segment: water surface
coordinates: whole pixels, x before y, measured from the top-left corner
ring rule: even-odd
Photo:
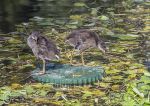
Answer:
[[[8,85],[12,83],[20,83],[30,75],[29,73],[36,67],[36,60],[31,51],[29,47],[27,46],[26,41],[27,36],[9,32],[25,32],[25,28],[27,26],[27,31],[34,29],[40,28],[44,30],[47,35],[57,41],[60,47],[65,48],[63,38],[67,34],[70,29],[81,28],[87,28],[96,30],[98,33],[102,32],[108,46],[110,46],[110,51],[112,55],[103,55],[97,51],[94,53],[87,52],[86,57],[86,62],[90,64],[102,65],[115,64],[115,61],[112,62],[108,59],[115,58],[117,62],[121,58],[124,62],[131,58],[141,64],[144,62],[149,66],[149,51],[148,30],[145,28],[149,25],[148,20],[149,20],[148,11],[149,7],[142,2],[138,7],[136,3],[130,10],[125,10],[127,9],[120,6],[121,0],[116,1],[104,0],[96,2],[89,0],[17,0],[14,1],[10,0],[1,0],[0,7],[0,77],[0,86]],[[65,52],[64,49],[62,51],[64,52],[63,57],[68,61],[65,61],[69,63],[68,59],[64,56]],[[112,15],[108,14],[108,9],[110,12],[114,12]],[[127,60],[123,60],[125,56],[127,56]],[[24,27],[24,23],[29,24]],[[124,78],[127,74],[123,74]],[[64,29],[61,32],[60,29]],[[122,75],[121,71],[119,75]],[[86,17],[85,19],[82,17]]]

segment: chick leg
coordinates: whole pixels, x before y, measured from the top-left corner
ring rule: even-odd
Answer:
[[[85,65],[84,58],[84,54],[85,53],[81,52],[81,57],[82,65],[84,66]]]
[[[37,75],[41,75],[45,74],[45,61],[46,60],[42,59],[43,63],[43,66],[42,71],[38,72]]]
[[[70,64],[73,64],[73,58],[74,50],[70,52]]]
[[[46,63],[44,59],[42,59],[43,61],[43,68],[42,73],[45,74],[45,66],[46,68],[45,63]]]

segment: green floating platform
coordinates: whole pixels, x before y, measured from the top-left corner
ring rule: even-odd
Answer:
[[[55,64],[51,63],[46,65],[46,73],[42,75],[40,75],[36,74],[40,71],[40,68],[37,68],[31,73],[33,78],[34,79],[40,82],[46,83],[50,83],[64,85],[80,85],[91,84],[97,81],[102,79],[102,78],[105,74],[105,72],[103,68],[98,66],[97,67],[81,66],[74,66],[67,64]]]

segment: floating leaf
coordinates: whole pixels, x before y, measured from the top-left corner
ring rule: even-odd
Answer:
[[[100,90],[96,90],[98,89],[94,90],[93,93],[92,91],[93,95],[98,96],[104,96],[105,94],[105,92]]]
[[[110,88],[114,91],[119,91],[120,89],[120,85],[114,85]]]
[[[18,90],[16,91],[12,91],[10,97],[16,97],[24,95],[26,95],[26,90]]]
[[[36,89],[40,89],[43,88],[43,84],[39,83],[35,83],[37,84],[32,84],[31,86]]]
[[[36,103],[49,103],[49,100],[46,98],[33,98],[33,101]]]
[[[8,40],[8,43],[15,44],[22,43],[22,41],[14,38],[12,38]]]
[[[42,96],[46,96],[47,92],[48,91],[42,90],[41,89],[38,95]]]
[[[83,25],[87,27],[95,26],[96,23],[94,21],[93,23],[87,24]]]
[[[1,101],[0,99],[0,104],[1,106],[6,103],[5,101]]]
[[[72,15],[71,14],[70,19],[77,20],[82,20],[83,19],[81,15]]]
[[[89,91],[83,91],[84,94],[83,94],[82,98],[85,99],[90,96],[92,96],[93,93]]]
[[[11,86],[12,89],[18,89],[22,88],[22,85],[15,83],[14,82]]]
[[[92,8],[91,13],[92,15],[97,16],[97,11],[98,13],[97,8]]]
[[[136,89],[134,86],[133,91],[141,97],[144,98],[144,94],[140,92],[137,88]]]
[[[144,73],[145,76],[149,76],[150,78],[150,72],[146,71]]]
[[[105,83],[107,82],[103,83],[105,82],[101,82],[96,85],[99,85],[101,87],[105,87],[106,88],[110,86],[110,83]]]
[[[109,74],[115,74],[121,71],[122,70],[113,69],[115,70],[107,70],[106,73]]]
[[[0,100],[4,101],[8,100],[10,95],[11,95],[11,91],[2,91],[4,92],[0,93]]]
[[[103,21],[109,20],[109,18],[107,16],[103,15],[98,17],[100,18],[99,19]]]
[[[87,5],[83,2],[78,2],[73,4],[75,5],[73,6],[80,7],[87,7]]]
[[[146,84],[150,84],[150,77],[146,76],[142,76],[141,78],[141,82],[142,81]]]
[[[150,86],[148,85],[144,85],[140,87],[142,88],[140,89],[145,90],[150,90]]]
[[[26,85],[24,89],[26,90],[27,94],[31,94],[35,92],[36,92],[33,88],[33,86],[32,88],[29,84],[27,87]]]
[[[123,76],[119,75],[117,76],[113,76],[110,78],[115,79],[123,79]]]
[[[117,37],[122,40],[134,40],[138,37],[140,37],[138,35],[128,34],[125,35],[125,34],[116,34],[111,36],[116,37]],[[120,31],[121,31],[121,29],[117,29]],[[124,33],[124,31],[122,32]]]

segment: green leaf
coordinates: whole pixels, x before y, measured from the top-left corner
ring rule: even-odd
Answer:
[[[150,72],[146,71],[144,73],[145,76],[149,76],[150,78]]]
[[[74,6],[79,7],[86,7],[88,6],[84,3],[82,2],[81,2],[74,3]]]
[[[48,91],[42,90],[41,89],[39,95],[42,96],[46,96],[47,92]]]
[[[136,94],[143,98],[144,98],[144,94],[140,92],[137,88],[134,87],[133,90]]]
[[[2,94],[0,94],[0,100],[5,100],[9,99],[10,94],[11,95],[10,91],[6,91]]]
[[[24,90],[25,89],[27,93],[27,94],[31,94],[36,91],[30,86],[25,86]]]
[[[112,36],[115,37],[116,37],[122,40],[135,40],[138,36],[139,35],[127,34],[116,34]],[[116,29],[118,28],[114,29],[114,30],[118,30],[124,32],[123,29],[119,28],[121,29]]]
[[[91,14],[95,16],[96,16],[98,11],[97,12],[97,8],[92,8]]]
[[[85,99],[90,96],[92,96],[93,93],[89,91],[83,91],[84,94],[83,94],[82,98]]]
[[[141,82],[142,80],[145,84],[149,84],[150,82],[150,77],[144,76],[141,77]]]
[[[18,90],[16,91],[12,91],[10,97],[16,97],[24,95],[26,95],[26,90]]]
[[[103,21],[109,20],[109,18],[107,16],[103,15],[98,17],[100,18],[99,19]]]
[[[127,94],[124,96],[124,100],[126,100],[122,103],[123,105],[124,106],[135,106],[136,102],[128,95]]]
[[[0,99],[0,106],[1,106],[6,103],[5,101],[1,101]]]
[[[148,85],[144,85],[140,87],[142,88],[140,89],[145,90],[150,90],[150,86]]]

